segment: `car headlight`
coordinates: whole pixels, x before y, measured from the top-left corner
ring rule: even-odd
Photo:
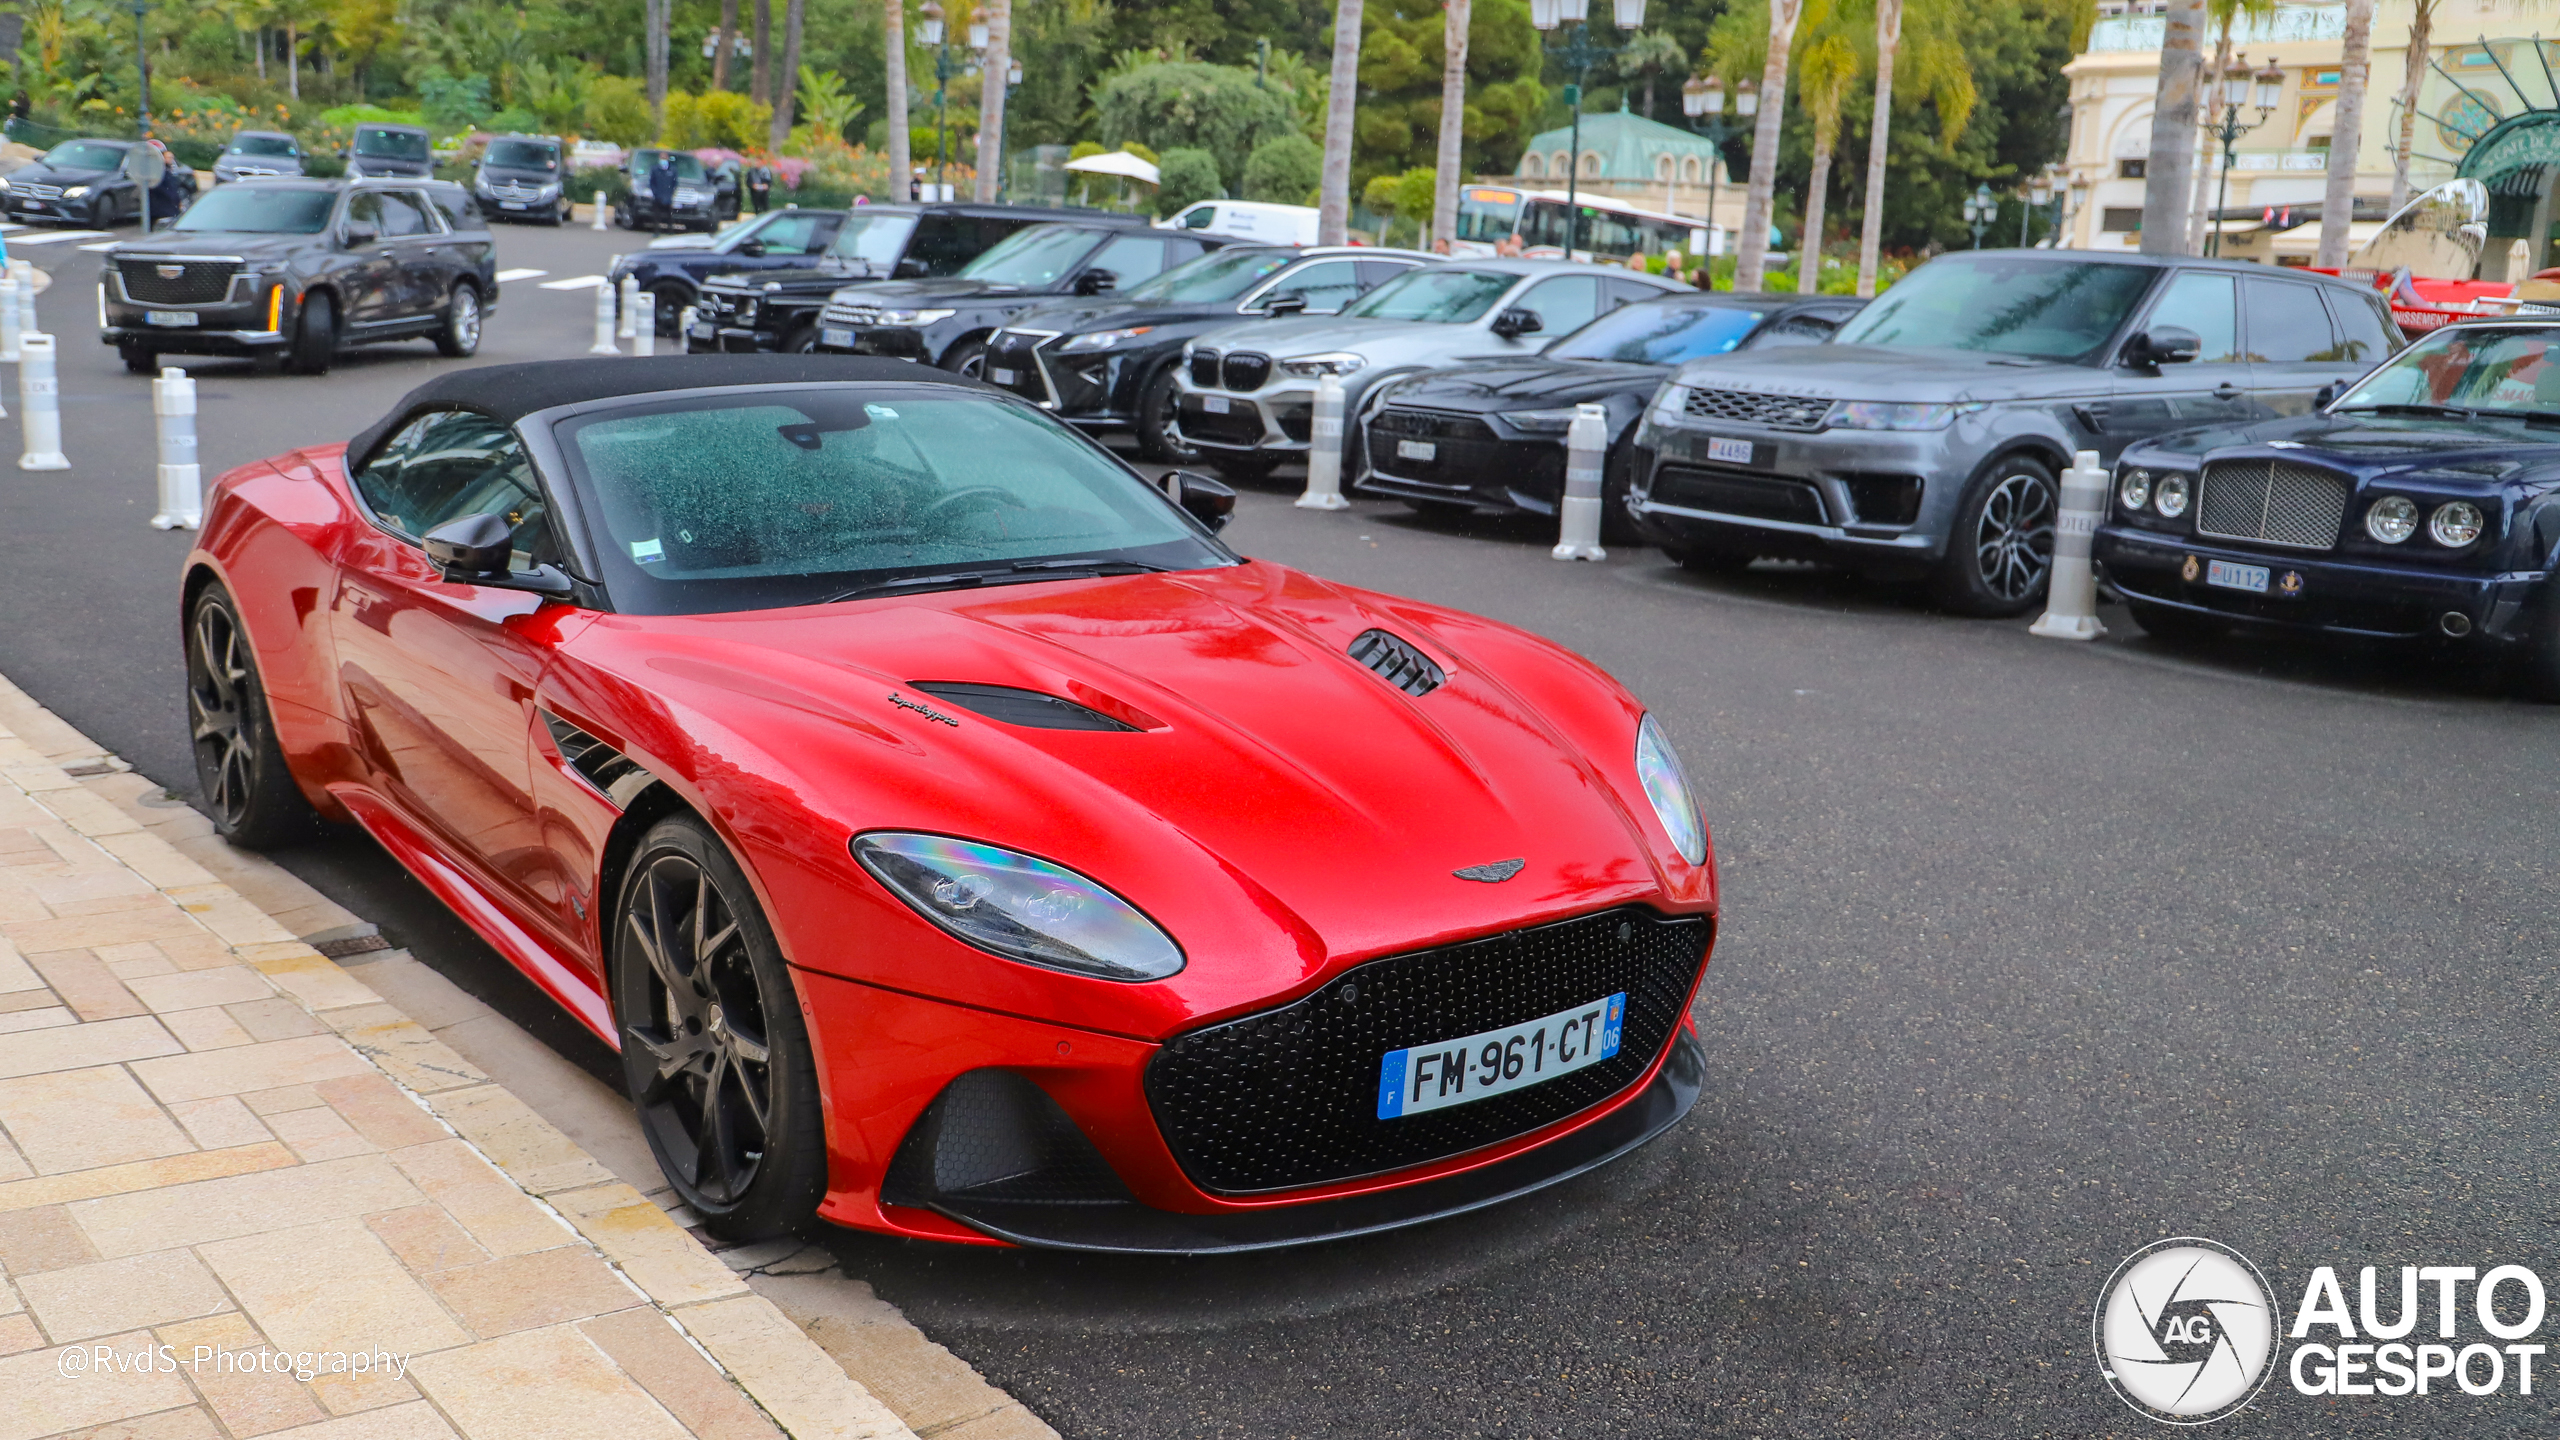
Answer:
[[[1655,719],[1649,713],[1640,724],[1635,751],[1636,770],[1652,808],[1681,856],[1693,865],[1703,863],[1706,852],[1706,835],[1680,762]]]
[[[1075,335],[1062,342],[1058,348],[1061,354],[1084,353],[1106,350],[1118,344],[1152,333],[1157,327],[1150,325]]]
[[[2480,509],[2468,502],[2454,501],[2438,507],[2429,518],[2429,534],[2438,544],[2453,548],[2466,546],[2478,538],[2483,528],[2483,518]]]
[[[1348,375],[1366,366],[1365,357],[1347,352],[1335,352],[1287,359],[1279,363],[1283,373],[1302,378],[1312,378],[1328,375]]]
[[[2152,486],[2151,477],[2146,470],[2135,468],[2125,471],[2119,483],[2118,497],[2125,510],[2139,512],[2149,504]]]
[[[1577,413],[1576,408],[1562,408],[1508,412],[1502,412],[1500,418],[1516,429],[1529,433],[1546,434],[1562,434],[1568,431]]]
[[[1828,416],[1828,424],[1836,428],[1889,431],[1924,431],[1944,429],[1950,426],[1963,407],[1948,402],[1910,403],[1839,401],[1834,403]]]
[[[65,188],[62,192],[62,198],[73,199],[84,197],[90,193],[90,187],[86,185],[76,185]]]
[[[1165,979],[1183,970],[1186,958],[1171,938],[1142,913],[1099,884],[1063,867],[1008,849],[931,834],[875,832],[855,837],[850,849],[860,863],[911,908],[967,944],[1022,963],[1113,981],[1140,982]]]
[[[2160,514],[2167,518],[2179,518],[2188,507],[2190,498],[2190,481],[2183,474],[2165,474],[2158,477],[2155,483],[2155,504]]]
[[[957,311],[947,308],[926,308],[922,309],[885,309],[879,312],[877,323],[895,326],[922,326],[936,323],[952,316]]]
[[[2400,544],[2411,538],[2416,531],[2418,518],[2417,506],[2406,497],[2390,496],[2377,501],[2369,510],[2365,518],[2365,528],[2372,538],[2386,544]]]

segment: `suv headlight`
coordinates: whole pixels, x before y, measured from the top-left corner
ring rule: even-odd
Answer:
[[[1500,418],[1514,428],[1528,433],[1545,434],[1562,434],[1568,431],[1577,413],[1574,407],[1552,409],[1500,412]]]
[[[923,308],[919,309],[885,309],[878,312],[878,319],[876,323],[900,327],[930,325],[951,317],[957,311],[949,308]]]
[[[1282,360],[1279,367],[1284,373],[1301,378],[1313,378],[1325,375],[1347,375],[1365,367],[1367,362],[1363,356],[1347,352],[1333,352]]]
[[[1118,344],[1152,333],[1157,327],[1150,325],[1075,335],[1062,342],[1058,348],[1061,354],[1086,353],[1106,350]]]
[[[851,853],[870,873],[918,913],[969,945],[1022,963],[1106,980],[1140,982],[1164,979],[1183,970],[1186,960],[1180,948],[1149,918],[1098,883],[1065,868],[1017,851],[936,835],[876,831],[853,839]]]
[[[1835,428],[1886,431],[1928,431],[1948,428],[1956,417],[1968,407],[1947,403],[1909,403],[1838,401],[1831,408],[1827,423]]]
[[[1692,865],[1703,863],[1706,853],[1706,833],[1680,762],[1654,717],[1648,713],[1640,724],[1634,756],[1639,779],[1656,815],[1682,857]]]

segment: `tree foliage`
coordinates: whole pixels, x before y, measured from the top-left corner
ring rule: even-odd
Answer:
[[[1377,175],[1402,173],[1435,161],[1442,102],[1444,13],[1436,0],[1366,0],[1360,69],[1362,96],[1356,119],[1353,184],[1357,192]],[[1506,172],[1513,168],[1545,102],[1538,34],[1530,24],[1527,0],[1475,0],[1468,31],[1463,173]]]
[[[1321,178],[1322,148],[1302,134],[1286,134],[1265,141],[1254,149],[1244,170],[1242,193],[1245,200],[1298,205],[1309,205]]]
[[[1251,70],[1193,62],[1154,62],[1123,69],[1104,81],[1095,96],[1101,141],[1108,146],[1136,139],[1167,155],[1178,148],[1205,151],[1214,159],[1223,187],[1229,177],[1240,183],[1248,156],[1263,141],[1298,130],[1296,108],[1284,91],[1257,86]]]
[[[1159,167],[1160,177],[1155,200],[1158,217],[1167,217],[1200,200],[1220,198],[1225,193],[1217,157],[1207,150],[1196,148],[1176,148],[1164,152]]]

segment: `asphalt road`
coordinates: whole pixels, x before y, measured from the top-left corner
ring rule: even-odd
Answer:
[[[2119,1260],[2158,1237],[2203,1234],[2252,1257],[2290,1318],[2313,1266],[2360,1266],[2526,1264],[2555,1279],[2550,1047],[2560,715],[2407,656],[2240,638],[2203,652],[2161,648],[2109,610],[2110,638],[2085,647],[1937,615],[1909,596],[1801,567],[1704,582],[1633,550],[1594,566],[1552,563],[1534,526],[1432,524],[1374,504],[1338,516],[1298,511],[1278,492],[1247,495],[1230,538],[1250,554],[1499,616],[1589,653],[1655,706],[1685,756],[1715,830],[1728,910],[1698,1008],[1710,1078],[1690,1120],[1644,1152],[1526,1202],[1436,1227],[1306,1252],[1212,1262],[1126,1262],[838,1239],[848,1269],[1070,1436],[2158,1435],[2111,1396],[2090,1353],[2091,1305]],[[0,670],[168,786],[193,790],[180,732],[174,582],[186,538],[154,532],[147,388],[89,342],[91,257],[57,251],[46,321],[64,336],[68,472],[0,479]],[[351,360],[323,380],[202,372],[208,467],[351,433],[443,361],[408,344]],[[602,1074],[602,1056],[358,838],[286,862]],[[2304,1399],[2277,1382],[2217,1435],[2549,1434],[2559,1377],[2536,1370],[2537,1396]],[[483,360],[577,353],[589,299],[510,284]],[[608,236],[506,231],[501,262],[566,276],[601,270]]]

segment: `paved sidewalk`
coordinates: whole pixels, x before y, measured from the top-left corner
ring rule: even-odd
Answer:
[[[122,768],[0,682],[0,1089],[0,1440],[59,1435],[194,1437],[289,1435],[324,1440],[670,1440],[674,1437],[912,1437],[915,1433],[719,1256],[461,1055],[83,780]]]

